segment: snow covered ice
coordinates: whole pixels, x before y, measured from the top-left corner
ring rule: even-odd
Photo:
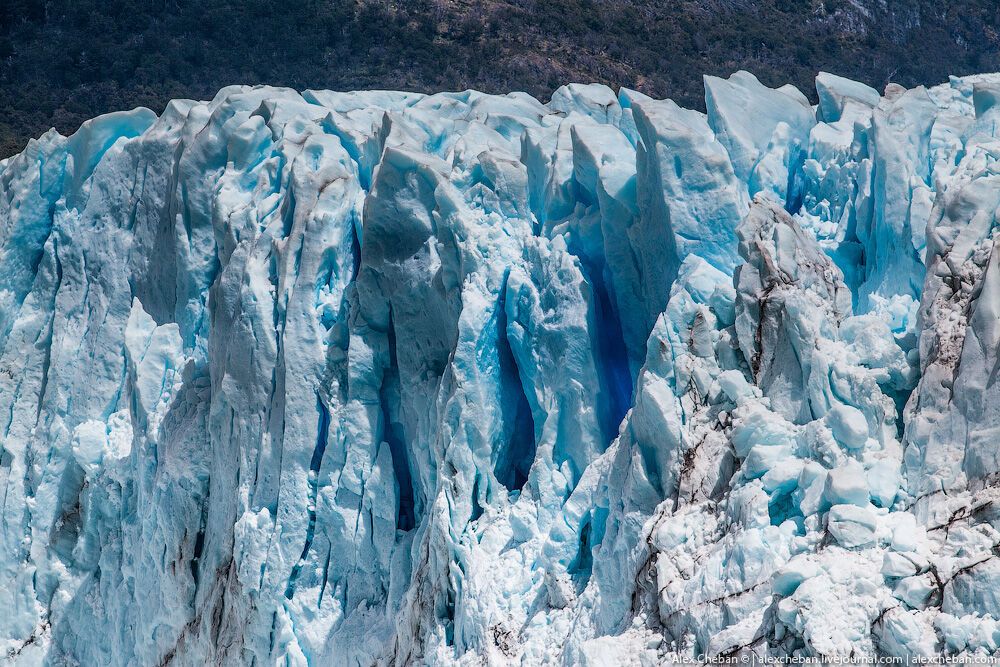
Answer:
[[[598,85],[565,85],[545,105],[524,94],[336,92],[230,86],[209,102],[173,101],[159,117],[146,108],[96,117],[68,138],[51,131],[0,165],[0,654],[13,665],[660,665],[677,656],[990,656],[1000,643],[1000,74],[957,78],[939,87],[878,91],[826,73],[817,78],[818,107],[793,87],[771,89],[742,71],[726,79],[706,77],[706,113]]]

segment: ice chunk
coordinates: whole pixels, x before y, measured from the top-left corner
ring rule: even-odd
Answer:
[[[883,563],[881,571],[884,576],[897,578],[906,577],[916,574],[918,570],[915,564],[904,555],[890,551],[887,551],[884,556]]]
[[[936,588],[932,575],[926,574],[906,577],[900,580],[895,587],[893,593],[897,598],[913,609],[923,609],[929,604]]]
[[[717,379],[719,383],[720,387],[733,402],[738,404],[743,399],[754,395],[754,388],[745,378],[742,372],[733,370],[723,372]]]
[[[874,542],[877,523],[874,513],[869,507],[861,507],[854,505],[835,504],[830,509],[828,519],[829,531],[840,544],[847,548],[854,548],[868,545]]]
[[[880,507],[890,507],[897,496],[901,485],[901,479],[898,462],[885,460],[879,460],[871,463],[866,472],[866,476],[872,501]]]
[[[773,590],[777,594],[786,597],[793,594],[798,586],[803,582],[819,574],[820,569],[816,562],[808,557],[799,556],[793,559],[776,574],[772,581]]]
[[[832,123],[840,120],[846,106],[850,102],[857,102],[872,108],[878,105],[881,97],[876,90],[862,83],[824,72],[820,72],[816,78],[816,88],[819,99],[819,106],[818,110],[821,121]]]
[[[834,407],[827,413],[826,419],[837,441],[849,449],[858,449],[864,446],[868,438],[868,425],[864,413],[852,406],[842,404]]]
[[[902,513],[894,513],[896,520],[892,535],[891,545],[894,550],[902,552],[909,552],[916,551],[919,545],[920,537],[915,519],[912,514]]]
[[[863,466],[855,460],[849,459],[845,464],[830,471],[827,476],[824,488],[824,499],[832,505],[853,505],[866,508],[869,504],[869,489]]]

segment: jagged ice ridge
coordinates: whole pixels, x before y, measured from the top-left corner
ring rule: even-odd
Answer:
[[[816,107],[791,86],[771,90],[741,71],[728,79],[706,77],[707,114],[596,84],[563,86],[546,105],[524,94],[332,92],[230,86],[209,102],[173,101],[159,117],[145,108],[95,118],[69,138],[52,131],[0,165],[0,649],[12,664],[151,665],[658,665],[676,656],[990,655],[1000,645],[1000,357],[1000,140],[1000,75],[965,77],[931,89],[872,88],[821,73]]]

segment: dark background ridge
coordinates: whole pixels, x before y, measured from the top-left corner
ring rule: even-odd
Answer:
[[[704,109],[702,74],[727,75],[738,69],[750,70],[769,86],[792,83],[814,99],[813,78],[820,69],[860,80],[881,89],[890,80],[909,86],[943,82],[950,75],[1000,70],[1000,4],[992,0],[929,1],[925,0],[541,0],[412,0],[392,2],[367,0],[0,0],[0,158],[11,155],[51,126],[69,134],[90,116],[143,105],[159,112],[171,98],[209,99],[223,84],[240,83],[343,90],[379,88],[425,91],[475,89],[496,93],[523,90],[544,100],[561,84],[576,81],[630,87],[656,97],[669,97],[686,106]]]

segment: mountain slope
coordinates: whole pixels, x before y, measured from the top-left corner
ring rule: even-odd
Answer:
[[[97,114],[143,105],[159,111],[172,98],[208,99],[222,86],[240,82],[346,90],[366,88],[403,89],[424,92],[473,88],[494,94],[519,89],[545,100],[564,81],[591,81],[625,87],[700,109],[703,73],[725,76],[738,69],[752,70],[769,86],[790,82],[808,92],[819,69],[855,78],[881,90],[890,80],[909,86],[944,82],[948,75],[1000,70],[1000,12],[995,3],[979,0],[948,2],[881,0],[788,1],[688,0],[667,3],[650,0],[496,0],[472,3],[455,0],[412,0],[394,3],[383,0],[293,0],[276,5],[260,0],[76,0],[9,0],[0,5],[0,157],[12,154],[51,126],[66,134]]]

